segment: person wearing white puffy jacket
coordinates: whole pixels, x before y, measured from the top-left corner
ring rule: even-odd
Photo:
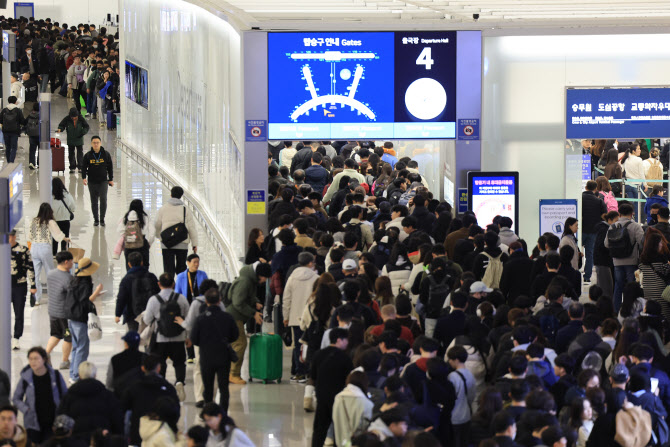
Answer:
[[[125,215],[119,220],[117,227],[117,231],[121,239],[123,239],[123,251],[126,261],[125,263],[127,271],[130,268],[127,261],[128,255],[133,252],[139,252],[143,258],[143,265],[148,268],[150,264],[150,247],[153,243],[155,239],[155,225],[151,222],[149,217],[143,208],[143,202],[139,199],[133,199],[130,204],[129,209]],[[135,234],[133,233],[139,229],[139,233]],[[121,254],[119,250],[117,254]]]
[[[368,379],[365,373],[360,371],[353,371],[347,378],[347,384],[343,391],[336,395],[333,407],[333,423],[335,439],[335,445],[344,447],[354,434],[368,421],[372,418],[373,403],[367,396]]]

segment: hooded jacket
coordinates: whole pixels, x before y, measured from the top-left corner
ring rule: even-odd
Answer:
[[[0,123],[2,126],[3,133],[19,134],[22,128],[26,123],[26,119],[24,118],[22,110],[17,106],[18,102],[14,104],[9,103],[0,113]]]
[[[69,114],[64,118],[61,121],[58,125],[58,129],[65,131],[67,134],[67,142],[68,146],[81,146],[84,144],[83,137],[90,131],[90,126],[77,110],[76,108],[71,108]],[[76,125],[70,114],[72,114],[74,113],[78,116]]]
[[[372,422],[368,428],[367,432],[371,432],[378,436],[380,441],[384,441],[388,438],[393,438],[394,436],[389,427],[383,422],[381,418],[378,418]]]
[[[144,416],[140,419],[139,428],[139,433],[142,440],[141,447],[164,447],[168,446],[173,447],[182,447],[186,445],[183,436],[179,433],[174,433],[167,423],[165,423],[159,420],[151,420],[148,416]]]
[[[508,227],[504,227],[500,229],[499,236],[500,242],[505,245],[509,247],[512,243],[519,240],[518,235]]]
[[[350,440],[352,436],[372,418],[373,403],[363,392],[357,385],[349,384],[340,393],[336,395],[333,407],[332,415],[335,434],[335,445],[342,446],[346,445],[346,441]]]
[[[92,432],[99,428],[108,430],[113,434],[123,434],[123,414],[118,400],[111,391],[107,390],[101,382],[93,378],[79,380],[69,388],[58,407],[57,414],[66,414],[75,420],[73,434],[89,439]]]
[[[300,322],[303,310],[307,305],[309,298],[311,294],[314,282],[318,279],[319,275],[309,267],[302,266],[295,269],[288,279],[284,288],[283,303],[283,311],[284,319],[288,319],[290,326],[300,326]]]
[[[36,411],[35,394],[35,390],[33,378],[33,372],[30,366],[25,366],[20,374],[20,377],[13,396],[12,403],[23,415],[25,429],[41,431]],[[67,390],[67,386],[60,372],[46,365],[47,373],[50,376],[55,407],[58,408],[61,401]]]
[[[115,316],[119,317],[124,316],[124,323],[137,317],[133,310],[133,305],[132,301],[133,297],[133,282],[137,279],[144,277],[148,277],[150,281],[155,285],[153,292],[154,294],[159,293],[158,280],[154,274],[150,272],[145,266],[137,266],[129,269],[119,284],[119,291],[117,297],[115,311]]]
[[[231,314],[236,321],[247,321],[256,313],[256,303],[258,303],[257,294],[258,278],[254,270],[253,266],[244,266],[240,271],[239,276],[234,280],[229,289],[228,293],[228,297],[232,304],[226,307],[226,311]]]

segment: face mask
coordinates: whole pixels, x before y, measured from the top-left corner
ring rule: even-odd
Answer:
[[[92,47],[95,49],[99,48],[98,47],[98,45],[93,45]]]
[[[29,56],[31,54],[31,50],[27,50],[26,52]]]

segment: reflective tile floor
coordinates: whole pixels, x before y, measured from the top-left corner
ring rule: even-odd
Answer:
[[[124,347],[120,338],[127,328],[114,322],[114,306],[119,283],[125,273],[124,260],[112,260],[112,251],[117,240],[116,225],[125,212],[130,201],[137,198],[142,199],[147,212],[152,218],[164,201],[169,198],[169,191],[127,156],[115,145],[116,132],[99,129],[97,120],[89,120],[91,127],[88,142],[91,135],[100,134],[105,148],[111,153],[114,161],[115,186],[108,191],[107,227],[93,227],[89,195],[79,175],[66,173],[63,178],[66,187],[75,199],[77,207],[72,225],[71,236],[74,245],[86,249],[86,255],[102,265],[93,277],[94,283],[102,283],[107,293],[96,303],[103,326],[103,340],[91,343],[90,359],[98,368],[98,377],[104,382],[109,358]],[[302,407],[303,385],[289,384],[290,352],[285,349],[283,380],[281,384],[260,384],[255,382],[244,386],[231,385],[230,415],[258,446],[274,447],[283,446],[310,446],[313,416],[305,413]],[[19,351],[12,351],[12,383],[15,384],[20,371],[27,364],[26,351],[33,345],[45,346],[50,333],[45,295],[43,305],[33,308],[27,306],[25,320],[26,326]],[[38,172],[27,170],[27,137],[21,137],[16,162],[23,162],[25,171],[24,217],[17,227],[18,242],[25,244],[30,219],[36,215],[40,204],[39,195]],[[202,235],[198,252],[201,257],[201,267],[211,278],[222,279],[223,266],[207,238]],[[182,427],[187,428],[200,421],[193,394],[192,365],[188,365],[186,390],[187,398],[182,408]],[[65,99],[55,94],[52,107],[52,130],[67,112]],[[151,249],[151,271],[159,276],[162,266],[160,246],[156,242]],[[52,354],[55,363],[59,364],[61,353],[59,345]],[[174,370],[168,365],[168,380],[174,380]],[[4,149],[0,153],[0,168],[4,163]],[[243,377],[247,377],[247,365],[245,361]]]

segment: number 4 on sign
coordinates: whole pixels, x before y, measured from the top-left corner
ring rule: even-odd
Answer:
[[[420,54],[417,59],[416,62],[417,65],[425,65],[426,70],[430,70],[432,65],[434,64],[434,60],[431,57],[431,47],[425,47]]]

